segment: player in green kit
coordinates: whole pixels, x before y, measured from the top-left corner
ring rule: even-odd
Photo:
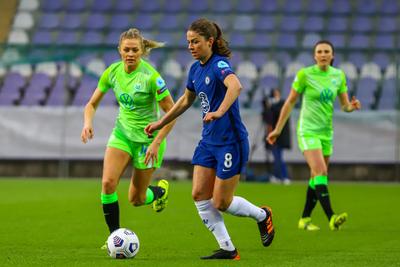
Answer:
[[[135,206],[151,204],[155,211],[160,212],[167,206],[169,183],[165,180],[160,180],[157,186],[150,185],[152,175],[155,169],[161,166],[166,145],[165,138],[172,128],[174,122],[169,123],[150,138],[144,133],[144,129],[147,124],[156,121],[160,118],[159,105],[165,113],[170,110],[174,103],[164,81],[158,72],[146,61],[141,57],[148,55],[151,49],[160,47],[164,44],[155,41],[144,39],[137,29],[131,29],[121,34],[118,48],[122,60],[112,64],[105,70],[100,79],[97,87],[86,106],[84,112],[84,124],[81,135],[81,139],[84,144],[95,135],[92,122],[97,108],[103,97],[111,87],[119,104],[119,111],[114,128],[109,138],[104,158],[101,200],[106,223],[109,229],[110,233],[119,228],[119,213],[118,196],[116,190],[118,183],[128,164],[132,164],[133,168],[129,190],[129,202]]]
[[[311,176],[306,196],[306,201],[302,216],[298,224],[299,228],[311,231],[319,230],[319,227],[313,224],[311,220],[311,213],[318,201],[319,201],[329,221],[329,226],[331,230],[337,230],[347,220],[347,213],[335,214],[331,207],[328,191],[328,170],[329,158],[333,151],[333,127],[332,122],[334,107],[334,101],[338,96],[342,111],[351,112],[361,108],[361,102],[353,97],[350,102],[347,93],[346,77],[342,70],[332,67],[334,56],[334,47],[329,41],[323,40],[316,43],[314,50],[314,58],[317,64],[302,69],[298,72],[292,86],[292,89],[281,111],[279,119],[275,128],[267,137],[267,141],[272,144],[275,142],[287,120],[298,98],[302,94],[302,104],[297,129],[298,144],[305,158],[310,169]]]

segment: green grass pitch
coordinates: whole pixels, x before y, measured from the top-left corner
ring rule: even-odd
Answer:
[[[169,207],[161,213],[156,213],[148,206],[136,208],[130,206],[127,200],[128,180],[122,180],[118,190],[121,214],[121,226],[129,228],[136,232],[140,240],[140,250],[136,258],[128,260],[114,260],[107,256],[105,251],[99,249],[107,237],[107,232],[103,217],[100,201],[100,179],[7,179],[0,179],[0,266],[204,266],[329,266],[400,266],[400,184],[354,183],[331,183],[329,187],[334,210],[338,212],[348,211],[349,219],[340,231],[334,232],[329,230],[327,221],[319,204],[313,212],[313,221],[322,228],[317,232],[306,232],[297,229],[297,223],[304,204],[306,183],[295,183],[290,186],[284,186],[259,183],[240,183],[236,193],[259,205],[266,204],[272,206],[276,235],[271,247],[264,248],[261,244],[256,223],[250,218],[240,218],[225,214],[224,218],[233,241],[241,255],[241,261],[200,261],[199,256],[206,255],[218,247],[214,238],[202,224],[191,198],[191,182],[171,182]]]

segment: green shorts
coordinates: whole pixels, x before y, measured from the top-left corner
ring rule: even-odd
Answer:
[[[114,128],[108,140],[107,147],[111,147],[119,149],[126,152],[131,156],[132,160],[132,167],[139,169],[160,168],[162,163],[166,147],[166,138],[161,143],[158,152],[158,161],[153,163],[153,161],[146,165],[144,162],[147,149],[151,142],[147,143],[142,143],[134,142],[128,139],[121,131],[116,128]]]
[[[305,150],[312,150],[321,149],[324,156],[329,156],[332,154],[333,150],[333,139],[322,135],[314,135],[312,134],[310,135],[303,136],[297,135],[299,148],[303,154]]]

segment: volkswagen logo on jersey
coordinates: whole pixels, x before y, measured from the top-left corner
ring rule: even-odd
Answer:
[[[209,112],[210,108],[209,102],[207,96],[204,92],[200,92],[199,95],[200,101],[201,99],[201,104],[202,112],[205,114]]]
[[[134,102],[132,98],[129,94],[125,93],[124,93],[119,96],[119,102],[127,109],[132,110],[134,109],[133,102]]]
[[[206,75],[205,82],[207,86],[210,82],[210,78],[207,76]]]
[[[320,100],[322,103],[326,103],[333,102],[333,92],[328,88],[324,89],[320,94]]]

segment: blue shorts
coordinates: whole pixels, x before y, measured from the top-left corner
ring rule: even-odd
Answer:
[[[215,169],[217,177],[223,179],[227,179],[232,177],[238,174],[245,172],[246,164],[248,160],[249,152],[249,143],[247,138],[239,142],[220,146],[207,144],[200,141],[198,145],[195,150],[194,155],[192,159],[192,164]]]

